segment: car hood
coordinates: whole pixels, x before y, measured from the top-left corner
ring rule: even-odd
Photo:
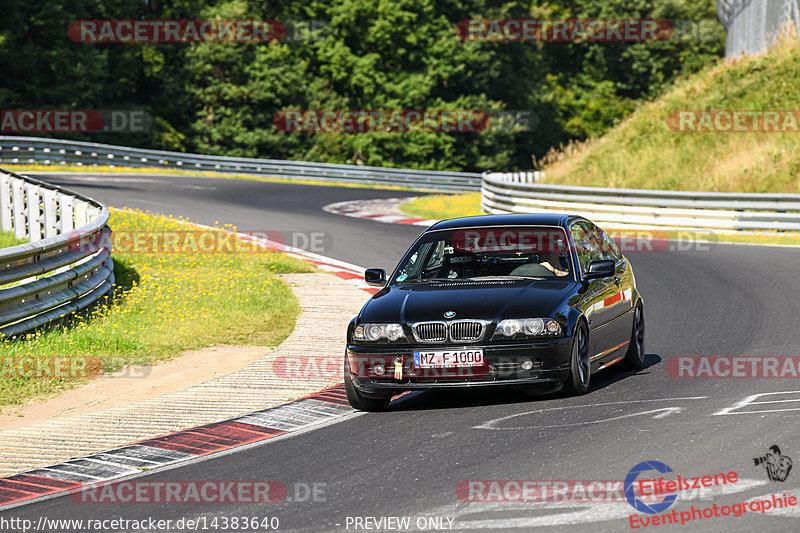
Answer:
[[[455,311],[454,319],[466,319],[473,318],[497,321],[503,318],[542,317],[551,315],[563,300],[572,295],[577,285],[575,281],[543,280],[464,281],[455,281],[397,285],[385,288],[375,295],[364,307],[359,318],[359,322],[393,322],[408,323],[433,320],[443,320],[445,311]]]

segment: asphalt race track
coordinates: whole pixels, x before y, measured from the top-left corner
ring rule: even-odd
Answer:
[[[635,464],[648,460],[661,461],[686,478],[735,471],[740,481],[727,486],[725,494],[703,495],[674,504],[678,513],[694,506],[730,505],[777,493],[800,496],[800,472],[791,472],[786,482],[769,482],[764,468],[753,464],[774,443],[791,459],[800,460],[798,432],[800,385],[795,379],[677,379],[667,374],[666,361],[680,355],[800,356],[800,328],[796,324],[800,287],[798,276],[800,249],[710,244],[687,250],[629,254],[645,304],[647,339],[646,367],[638,373],[610,371],[593,376],[590,394],[575,399],[559,395],[530,398],[513,391],[470,393],[420,393],[395,402],[388,413],[359,415],[325,427],[150,474],[149,480],[277,480],[287,486],[290,500],[275,504],[90,505],[63,496],[6,511],[0,517],[46,518],[157,518],[177,520],[183,517],[279,517],[281,531],[357,531],[355,517],[411,517],[410,530],[418,531],[421,517],[444,517],[443,528],[453,519],[452,530],[525,531],[540,525],[558,531],[628,531],[633,508],[624,500],[587,503],[557,501],[532,503],[462,501],[456,492],[460,482],[470,480],[604,480],[622,480]],[[317,252],[366,267],[390,268],[422,228],[378,223],[324,213],[321,206],[338,201],[402,196],[404,192],[203,178],[134,175],[89,178],[70,175],[37,177],[95,198],[107,204],[183,216],[200,223],[233,223],[241,230],[326,232],[327,248]],[[678,526],[650,526],[648,531],[797,531],[800,526],[800,506],[769,516],[750,511],[739,517],[708,518]],[[304,498],[303,487],[318,484],[317,498]],[[786,393],[747,399],[754,394]]]

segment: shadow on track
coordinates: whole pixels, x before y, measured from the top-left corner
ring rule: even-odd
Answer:
[[[436,390],[415,392],[399,398],[395,398],[390,405],[389,411],[420,411],[440,409],[449,409],[470,408],[495,405],[537,403],[572,397],[563,391],[552,392],[532,396],[521,390],[516,390],[512,388],[492,388],[488,389],[477,388],[471,389]],[[625,379],[630,379],[649,374],[650,368],[661,363],[662,359],[659,354],[646,354],[643,367],[638,371],[618,370],[613,367],[592,374],[592,380],[587,396],[610,385]]]

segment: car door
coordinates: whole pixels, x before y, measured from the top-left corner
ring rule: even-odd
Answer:
[[[602,354],[612,346],[610,343],[613,339],[606,326],[611,318],[610,314],[604,309],[605,299],[610,296],[613,291],[610,286],[613,285],[613,278],[600,278],[587,281],[587,290],[583,293],[582,310],[586,316],[589,328],[590,351],[591,355]],[[591,262],[604,259],[601,236],[593,231],[590,224],[585,221],[576,221],[570,227],[578,261],[578,274],[582,280]]]
[[[611,343],[612,347],[623,345],[630,340],[633,321],[633,300],[634,278],[630,264],[619,249],[612,237],[602,230],[594,226],[594,230],[599,234],[604,243],[603,249],[604,259],[615,260],[615,275],[612,281],[614,293],[608,300],[604,301],[604,307],[607,307],[609,318],[609,333],[612,338]]]

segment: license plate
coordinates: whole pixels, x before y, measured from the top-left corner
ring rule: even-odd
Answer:
[[[439,351],[416,351],[413,353],[414,359],[414,365],[419,368],[467,367],[483,366],[484,362],[483,349],[471,349],[469,350]]]

